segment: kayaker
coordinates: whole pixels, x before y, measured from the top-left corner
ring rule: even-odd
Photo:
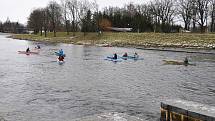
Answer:
[[[117,55],[118,54],[114,53],[113,59],[117,59]]]
[[[126,51],[123,55],[123,57],[128,57],[128,55]]]
[[[27,53],[30,52],[29,46],[26,50]]]
[[[187,57],[185,57],[184,62],[184,64],[188,64],[189,62]]]
[[[58,57],[59,55],[58,60],[60,61],[64,61],[64,57],[65,55],[63,49],[60,49],[58,53],[59,53]]]
[[[39,49],[41,48],[40,45],[38,45],[34,48]]]
[[[64,54],[64,52],[61,48],[59,51],[59,56],[63,56]]]
[[[136,58],[140,57],[139,56],[135,51],[134,56]]]

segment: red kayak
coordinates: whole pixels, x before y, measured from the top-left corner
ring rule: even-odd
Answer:
[[[26,55],[33,54],[39,54],[39,52],[35,52],[31,51],[30,52],[22,51],[18,51],[19,54],[28,54]]]

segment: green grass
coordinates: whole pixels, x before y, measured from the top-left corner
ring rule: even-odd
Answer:
[[[59,42],[65,43],[82,44],[93,44],[91,45],[100,44],[109,44],[113,46],[137,46],[158,47],[182,47],[201,48],[215,48],[215,34],[209,34],[211,33],[206,34],[188,33],[129,33],[121,32],[117,33],[111,32],[105,32],[101,35],[99,37],[97,33],[87,33],[85,37],[84,34],[80,32],[75,33],[75,36],[71,36],[74,34],[67,35],[66,32],[57,32],[57,37],[53,37],[53,33],[48,33],[48,37],[40,36],[39,34],[37,35],[22,34],[12,35],[12,38],[37,41]]]

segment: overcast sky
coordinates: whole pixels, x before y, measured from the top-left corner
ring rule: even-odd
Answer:
[[[6,21],[8,17],[11,21],[17,21],[21,23],[26,24],[27,22],[27,18],[32,10],[39,7],[45,7],[48,3],[51,0],[0,0],[0,21]],[[131,2],[140,4],[141,3],[145,3],[150,0],[96,0],[99,5],[100,9],[105,7],[106,6],[117,6],[121,7],[125,5],[123,4],[129,3]],[[59,3],[60,3],[60,0],[55,0]],[[93,0],[89,0],[91,1]]]

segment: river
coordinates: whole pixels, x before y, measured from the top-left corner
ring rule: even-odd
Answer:
[[[106,47],[84,46],[80,45],[64,44],[39,43],[41,46],[40,55],[32,55],[18,54],[17,50],[25,50],[27,47],[34,48],[38,43],[36,42],[6,38],[6,35],[0,35],[0,49],[1,53],[0,62],[0,116],[9,121],[68,121],[73,119],[96,114],[108,112],[116,112],[138,117],[148,121],[154,121],[159,120],[160,112],[160,101],[168,99],[181,99],[193,101],[215,106],[215,55],[211,55],[194,53],[179,53],[171,52],[134,49],[130,48]],[[114,63],[103,58],[116,52],[121,55],[125,52],[132,54],[136,51],[144,60],[134,61],[130,60]],[[197,65],[195,66],[171,65],[165,65],[163,60],[183,60],[187,55],[191,62]],[[66,56],[64,65],[59,65],[56,61],[56,57],[53,53],[61,48],[65,50]]]

